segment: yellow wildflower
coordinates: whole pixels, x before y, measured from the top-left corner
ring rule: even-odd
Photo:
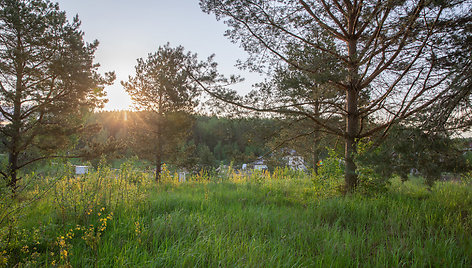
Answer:
[[[26,253],[30,250],[28,250],[28,246],[26,245],[20,250],[24,253]]]
[[[1,252],[0,255],[0,265],[6,265],[8,262],[8,257],[10,256],[8,256],[6,251],[5,250]]]
[[[61,259],[66,258],[67,258],[68,253],[67,250],[63,249],[65,250],[63,250],[60,252],[61,256]]]

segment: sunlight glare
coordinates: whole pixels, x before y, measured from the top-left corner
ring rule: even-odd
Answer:
[[[107,97],[109,100],[105,105],[104,109],[109,111],[116,110],[130,110],[132,102],[129,95],[124,90],[119,83],[115,82],[115,84],[106,88],[107,93]]]

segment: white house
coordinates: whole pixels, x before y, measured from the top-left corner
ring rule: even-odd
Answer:
[[[80,166],[76,165],[75,168],[75,173],[76,175],[80,175],[85,174],[89,172],[89,166]]]
[[[264,159],[262,158],[260,158],[254,162],[254,170],[268,170],[267,164],[266,166],[264,163]]]
[[[285,156],[284,159],[286,162],[288,167],[292,169],[297,170],[306,171],[307,169],[305,165],[304,158],[298,155],[288,155],[290,156]]]
[[[286,150],[284,151],[288,154],[282,158],[286,163],[288,167],[294,170],[298,170],[305,171],[307,170],[304,159],[302,156],[298,155],[296,151],[294,150]]]

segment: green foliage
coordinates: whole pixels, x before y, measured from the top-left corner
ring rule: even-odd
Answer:
[[[472,171],[470,171],[464,174],[462,174],[461,178],[461,182],[466,185],[472,185]]]
[[[471,166],[467,162],[465,157],[456,143],[449,137],[438,134],[428,134],[419,129],[407,128],[396,126],[391,130],[389,135],[380,146],[373,146],[367,142],[367,144],[359,143],[364,148],[359,148],[360,152],[356,157],[356,161],[359,167],[367,167],[371,169],[368,173],[380,180],[384,179],[388,179],[394,175],[400,176],[404,182],[406,181],[411,170],[416,169],[425,179],[425,183],[430,187],[441,178],[441,174],[446,172],[455,174],[459,174],[466,171]]]
[[[194,107],[197,103],[196,97],[200,94],[197,90],[197,85],[193,82],[189,72],[193,68],[201,68],[200,64],[197,60],[197,55],[189,52],[185,52],[182,46],[172,48],[168,42],[165,46],[160,46],[155,53],[150,53],[146,59],[139,58],[135,67],[136,75],[133,77],[129,76],[129,82],[122,81],[122,84],[131,97],[137,108],[158,113],[163,113],[179,111],[192,112]]]
[[[268,138],[279,130],[278,121],[272,119],[256,118],[225,118],[213,116],[203,116],[199,115],[192,118],[176,120],[178,117],[162,119],[167,127],[166,133],[163,133],[168,145],[163,158],[165,162],[178,167],[194,170],[217,168],[220,163],[227,164],[233,162],[237,165],[253,162],[258,157],[271,150],[266,144]],[[149,123],[152,131],[155,118],[149,120],[143,119],[142,112],[122,111],[101,111],[93,114],[88,122],[103,125],[100,140],[114,139],[128,147],[121,149],[119,156],[130,157],[138,153],[142,159],[147,158],[153,161],[152,156],[156,142],[143,142],[150,137],[143,134],[151,131],[144,126]],[[146,158],[140,148],[147,149]],[[108,157],[115,158],[115,154]],[[172,142],[171,138],[175,138]]]
[[[333,150],[329,150],[328,153],[329,157],[328,157],[322,161],[322,163],[318,169],[317,177],[320,179],[325,180],[337,179],[341,178],[344,174],[344,170],[342,164],[342,158]]]
[[[78,267],[101,266],[191,266],[204,267],[241,265],[250,267],[299,266],[355,266],[360,264],[368,266],[432,266],[467,267],[471,265],[470,252],[472,245],[469,234],[472,229],[472,188],[464,183],[439,182],[429,192],[419,178],[403,183],[396,178],[383,195],[370,196],[356,195],[341,196],[325,188],[321,192],[313,187],[313,178],[309,175],[287,169],[278,169],[272,173],[230,174],[223,180],[216,180],[211,173],[203,172],[186,183],[178,183],[170,172],[162,177],[169,178],[157,186],[148,176],[134,169],[132,162],[127,162],[117,172],[104,165],[87,175],[74,178],[82,184],[71,183],[95,192],[94,198],[90,199],[85,191],[69,191],[77,196],[69,200],[95,200],[97,204],[87,216],[76,214],[72,206],[64,210],[68,221],[62,221],[62,208],[53,202],[58,192],[51,192],[28,208],[17,225],[10,229],[0,225],[0,265],[17,266],[69,266]],[[332,151],[324,169],[320,167],[324,180],[335,178],[325,172],[341,175],[338,156]],[[127,191],[133,192],[136,186],[142,197],[114,198]],[[108,187],[88,187],[97,184],[98,179]],[[123,181],[130,183],[125,187],[114,187],[115,184],[127,185]],[[65,186],[58,183],[55,187],[61,189]]]
[[[343,185],[344,167],[342,162],[342,158],[333,150],[328,150],[329,157],[325,158],[322,163],[318,168],[313,180],[315,190],[318,196],[333,196],[338,195],[345,190],[343,190]]]
[[[216,159],[210,150],[210,148],[206,145],[199,145],[197,148],[198,169],[208,169],[214,167],[216,164]]]
[[[167,44],[159,47],[155,53],[149,54],[146,59],[141,58],[137,60],[134,77],[130,76],[127,82],[122,81],[122,85],[130,96],[136,108],[141,111],[131,127],[133,139],[133,147],[140,156],[153,162],[156,166],[156,180],[159,181],[162,161],[178,163],[176,154],[183,151],[176,149],[184,145],[190,133],[193,119],[190,115],[194,113],[194,109],[198,103],[198,97],[201,92],[197,89],[202,85],[194,81],[200,72],[205,72],[205,81],[215,81],[216,77],[211,78],[206,74],[206,70],[213,67],[211,58],[206,62],[199,61],[196,54],[185,52],[182,46],[174,48]],[[179,159],[186,159],[184,156]]]
[[[8,180],[11,187],[15,188],[19,178],[16,173],[24,167],[39,160],[46,158],[61,150],[68,148],[72,142],[71,136],[84,134],[96,129],[92,126],[84,126],[83,119],[86,114],[105,103],[105,95],[104,86],[112,83],[115,77],[114,73],[107,73],[104,77],[98,73],[98,66],[94,61],[94,54],[98,45],[98,40],[88,44],[83,41],[84,34],[80,29],[80,22],[77,16],[69,22],[64,11],[60,11],[58,4],[45,0],[6,0],[0,2],[0,34],[2,38],[0,42],[0,72],[2,76],[0,83],[0,98],[2,102],[0,113],[3,121],[7,123],[1,126],[2,141],[9,155],[8,169],[1,169],[3,179]]]
[[[5,180],[0,180],[0,225],[4,223],[4,222],[8,222],[12,221],[10,218],[13,211],[14,198],[11,192],[10,188]]]
[[[113,219],[113,211],[130,207],[143,201],[152,183],[149,174],[137,170],[133,164],[137,159],[123,163],[120,170],[113,170],[102,161],[96,171],[91,170],[87,174],[75,176],[71,165],[63,167],[64,172],[56,178],[46,176],[39,180],[34,173],[26,176],[22,181],[21,190],[14,198],[10,190],[1,196],[2,218],[0,222],[0,264],[34,265],[39,262],[52,265],[70,265],[70,253],[72,249],[71,240],[82,241],[90,250],[92,260],[97,261],[98,248],[103,234],[107,228],[107,223]]]
[[[472,152],[469,151],[465,153],[464,156],[466,160],[468,165],[471,166],[472,166]]]
[[[433,111],[426,113],[428,117],[412,125],[418,125],[432,121],[442,126],[435,129],[450,131],[469,128],[471,124],[471,63],[470,50],[471,3],[467,1],[370,1],[282,1],[278,0],[256,1],[228,1],[200,0],[200,7],[204,12],[215,15],[216,19],[224,21],[228,29],[225,36],[246,50],[249,56],[240,66],[273,76],[268,83],[261,83],[245,96],[238,96],[230,90],[212,93],[225,101],[253,111],[271,113],[281,117],[293,117],[297,120],[311,119],[313,132],[332,133],[345,141],[345,179],[347,190],[352,193],[359,184],[353,159],[355,151],[356,140],[389,130],[394,124],[407,121],[431,107]],[[432,162],[434,151],[426,153],[432,157],[421,164],[427,183],[431,186],[442,168]],[[296,133],[302,137],[310,133]]]
[[[387,191],[387,187],[389,183],[390,176],[386,176],[378,172],[378,167],[372,164],[365,161],[363,163],[362,159],[365,159],[372,149],[374,143],[368,142],[358,141],[357,153],[355,159],[357,166],[356,174],[358,175],[358,186],[356,192],[360,193],[364,195],[373,195],[382,194]]]
[[[233,162],[237,165],[253,162],[259,156],[264,154],[269,150],[266,145],[266,138],[277,131],[277,122],[273,120],[258,118],[242,118],[236,119],[200,116],[196,118],[191,139],[199,146],[207,146],[215,159],[217,164],[222,162],[226,164]]]
[[[299,170],[295,170],[288,167],[276,167],[272,173],[270,174],[272,179],[280,180],[289,179],[305,179],[308,175],[303,171]]]
[[[56,209],[63,223],[71,219],[77,219],[86,220],[92,211],[97,211],[101,206],[113,211],[118,205],[124,205],[141,200],[145,193],[144,189],[150,183],[150,179],[148,175],[135,169],[131,162],[127,162],[123,163],[119,171],[113,170],[102,161],[97,170],[78,176],[70,174],[64,176],[57,181],[53,190],[54,192],[53,198]]]

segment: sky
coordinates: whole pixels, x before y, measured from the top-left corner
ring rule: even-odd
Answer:
[[[200,58],[204,59],[212,54],[216,55],[215,59],[219,64],[219,71],[226,75],[235,74],[240,75],[247,80],[243,83],[236,85],[235,89],[242,93],[248,92],[253,84],[262,80],[259,75],[240,70],[234,66],[237,60],[247,58],[247,54],[236,44],[231,43],[224,35],[226,28],[223,22],[217,21],[214,15],[210,15],[201,11],[197,0],[55,0],[70,19],[77,14],[82,22],[81,30],[85,32],[85,41],[90,42],[96,39],[101,43],[96,53],[96,62],[101,63],[100,72],[115,71],[117,78],[114,85],[106,88],[109,101],[105,106],[105,110],[119,110],[131,108],[131,101],[119,82],[127,80],[130,75],[134,75],[134,67],[138,58],[145,58],[148,54],[157,51],[157,48],[169,42],[173,47],[181,45],[188,51],[198,54]]]

